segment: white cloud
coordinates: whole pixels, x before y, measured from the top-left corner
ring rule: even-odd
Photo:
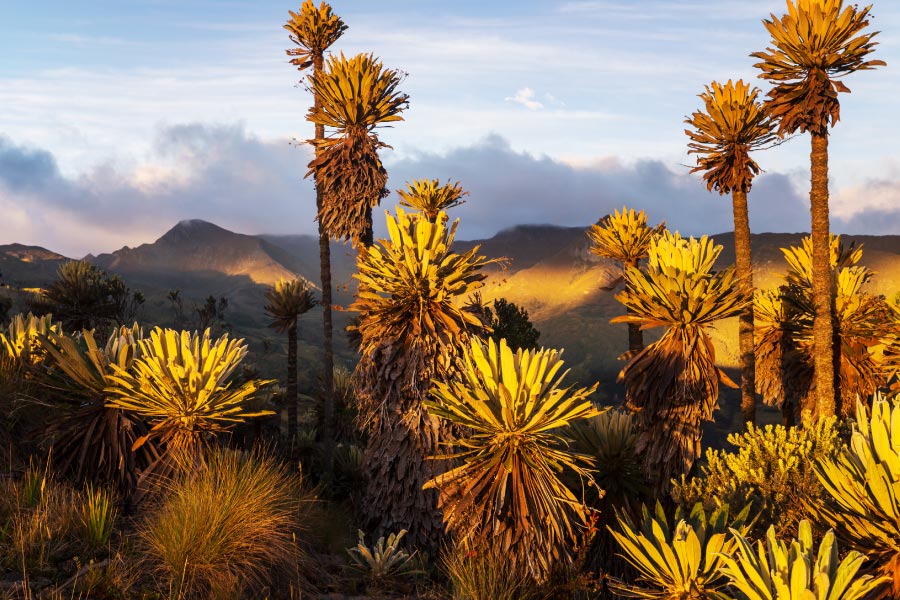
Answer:
[[[514,96],[505,98],[506,101],[510,101],[524,106],[530,110],[537,110],[545,108],[543,104],[535,99],[535,92],[529,87],[525,87],[518,90],[517,91]]]
[[[62,174],[52,153],[19,145],[0,135],[0,215],[0,239],[4,243],[16,242],[40,245],[75,258],[152,241],[181,219],[200,218],[242,233],[315,233],[312,183],[303,179],[310,150],[290,146],[287,139],[262,139],[247,132],[241,124],[221,125],[195,123],[163,127],[157,132],[151,153],[141,162],[105,162],[77,177]],[[462,220],[460,239],[484,238],[513,225],[536,223],[585,226],[624,204],[645,210],[653,221],[663,221],[686,234],[718,233],[732,230],[731,199],[707,192],[704,184],[684,166],[655,159],[623,160],[610,156],[592,161],[566,161],[516,150],[502,136],[490,135],[476,143],[439,152],[420,152],[385,157],[391,191],[415,177],[459,181],[470,194],[468,202],[452,212]],[[809,213],[805,190],[784,173],[767,173],[758,178],[749,195],[751,226],[754,232],[789,232],[809,230]],[[835,208],[863,204],[867,210],[860,212],[833,211],[832,227],[836,232],[886,234],[900,232],[900,178],[887,178],[867,188],[835,189]],[[376,233],[384,235],[383,210],[375,218]],[[392,209],[398,198],[393,194],[383,202],[383,208]]]

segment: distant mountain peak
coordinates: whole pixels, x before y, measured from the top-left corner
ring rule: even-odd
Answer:
[[[178,222],[173,229],[178,228],[197,228],[210,227],[219,228],[219,227],[207,221],[200,219],[186,219]]]
[[[237,234],[229,231],[213,223],[200,219],[186,219],[179,222],[160,237],[156,242],[178,244],[190,240],[199,241],[200,238],[231,236],[239,236],[242,234]]]

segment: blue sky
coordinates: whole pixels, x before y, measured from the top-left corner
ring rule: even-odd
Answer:
[[[785,7],[781,0],[667,0],[544,2],[403,1],[384,3],[357,0],[332,3],[350,28],[335,47],[347,53],[372,52],[409,75],[402,86],[412,99],[405,120],[381,135],[395,149],[385,153],[393,190],[414,176],[458,180],[471,192],[470,201],[458,210],[462,237],[482,237],[519,223],[586,225],[622,204],[638,207],[690,235],[730,230],[730,201],[707,192],[696,176],[688,176],[683,117],[699,107],[697,95],[710,80],[743,77],[761,86],[748,53],[765,48],[768,38],[760,19]],[[310,101],[283,53],[290,43],[281,25],[300,3],[156,0],[58,2],[6,0],[0,8],[0,172],[0,242],[35,243],[75,256],[153,240],[181,218],[203,218],[242,232],[307,233],[314,231],[311,186],[302,180],[309,150],[289,143],[311,135],[304,114]],[[873,28],[881,31],[877,53],[889,67],[847,78],[852,94],[842,96],[842,119],[830,139],[833,228],[858,233],[900,233],[900,122],[895,113],[900,88],[900,4],[883,0],[875,2]],[[808,139],[802,136],[756,157],[766,171],[751,192],[751,223],[757,231],[794,231],[807,229]]]

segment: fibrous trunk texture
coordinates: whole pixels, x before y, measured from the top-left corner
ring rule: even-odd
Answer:
[[[432,376],[421,357],[411,357],[399,346],[386,341],[369,355],[362,358],[355,372],[355,385],[360,405],[360,427],[369,436],[364,458],[367,485],[362,507],[367,533],[374,539],[405,529],[409,532],[405,539],[408,545],[427,551],[437,551],[443,531],[442,517],[438,505],[438,493],[435,489],[423,490],[422,485],[447,468],[447,461],[431,459],[442,451],[441,442],[449,439],[450,429],[438,419],[428,414],[422,404],[429,394]]]
[[[297,436],[298,416],[298,395],[297,372],[297,325],[295,321],[287,331],[288,337],[288,365],[286,399],[288,424],[287,431],[289,440],[295,441]]]
[[[828,140],[827,131],[822,133],[813,132],[811,136],[811,189],[810,193],[811,215],[812,264],[813,270],[812,287],[815,312],[813,331],[814,374],[816,393],[815,416],[819,419],[835,415],[836,401],[832,314],[833,309],[832,272],[830,254],[828,173]]]
[[[633,356],[640,352],[644,348],[643,333],[638,323],[628,323],[629,349],[630,354]],[[639,262],[635,260],[624,263],[626,268],[631,267],[637,268]],[[629,313],[633,314],[632,310],[628,309]]]
[[[739,361],[741,377],[741,409],[744,423],[755,423],[756,410],[755,387],[754,325],[753,302],[749,302],[739,316]],[[747,194],[743,191],[735,190],[732,195],[734,219],[734,242],[736,258],[736,270],[738,279],[751,290],[753,286],[751,246]]]
[[[320,261],[320,272],[323,315],[323,387],[322,391],[323,403],[323,413],[321,422],[322,440],[324,444],[326,478],[330,479],[333,470],[334,424],[334,384],[333,375],[334,367],[333,346],[332,291],[330,255],[330,239],[320,220],[318,226]],[[316,202],[317,214],[321,213],[324,194],[317,183],[316,188]],[[323,70],[323,56],[317,56],[314,60],[314,70],[317,75]],[[315,139],[319,140],[324,138],[324,125],[315,124]],[[320,101],[317,96],[314,100],[314,106],[319,109]]]
[[[695,326],[681,328],[671,327],[658,342],[652,343],[625,367],[622,378],[626,388],[627,406],[635,413],[639,433],[635,450],[642,459],[642,468],[658,497],[668,496],[672,479],[688,473],[701,453],[702,421],[710,420],[717,405],[719,381],[712,344],[705,332]]]

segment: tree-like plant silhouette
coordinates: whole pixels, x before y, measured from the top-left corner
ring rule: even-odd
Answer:
[[[368,438],[365,454],[365,469],[368,479],[363,508],[368,522],[366,531],[377,537],[404,529],[409,531],[408,542],[421,547],[435,545],[443,529],[435,492],[421,487],[436,474],[437,465],[428,458],[441,452],[440,442],[447,440],[446,426],[425,411],[423,402],[428,399],[433,380],[444,380],[457,371],[459,355],[471,336],[482,333],[481,320],[460,306],[460,300],[481,286],[486,276],[479,270],[490,261],[479,255],[477,247],[460,254],[451,250],[458,222],[448,224],[443,213],[433,223],[397,208],[397,217],[387,215],[388,238],[377,241],[357,262],[360,293],[350,309],[358,312],[361,358],[354,375],[359,407],[358,421]]]
[[[647,270],[630,267],[625,271],[626,288],[615,297],[630,310],[628,314],[613,318],[612,322],[636,323],[644,328],[663,326],[668,328],[663,336],[632,358],[619,375],[626,385],[626,397],[629,407],[637,412],[639,434],[637,450],[643,457],[644,471],[658,494],[666,494],[672,477],[687,473],[700,455],[701,421],[711,419],[717,405],[719,381],[734,385],[716,365],[714,349],[706,330],[712,322],[739,314],[750,299],[750,292],[737,277],[733,267],[714,272],[713,266],[722,249],[707,237],[684,239],[677,233],[665,231],[650,242]]]
[[[403,119],[400,114],[408,105],[408,96],[398,90],[403,75],[398,71],[384,68],[380,60],[366,53],[348,59],[342,54],[328,57],[323,71],[314,72],[309,78],[311,91],[318,102],[307,114],[307,120],[333,130],[327,138],[310,140],[316,150],[316,155],[308,168],[324,198],[317,218],[330,237],[348,239],[367,248],[372,242],[371,210],[388,194],[386,187],[387,175],[377,151],[388,146],[379,139],[375,128]]]
[[[290,19],[283,27],[289,31],[291,41],[297,46],[286,51],[294,65],[302,72],[312,66],[314,72],[321,73],[324,68],[324,54],[341,36],[347,27],[339,16],[333,14],[331,6],[323,0],[317,9],[311,0],[305,0],[298,14],[289,10]],[[333,434],[331,427],[334,417],[334,372],[331,263],[330,256],[330,237],[321,220],[318,224],[321,287],[323,318],[323,411],[322,422],[324,426],[323,434],[326,450],[326,472],[331,474]],[[324,199],[323,189],[316,184],[316,203],[317,215],[321,212]],[[319,141],[325,138],[324,125],[316,123],[314,127],[314,138]],[[319,97],[313,95],[314,109],[321,104]]]
[[[538,341],[540,337],[540,331],[536,329],[530,320],[527,310],[503,298],[498,298],[489,306],[484,306],[484,314],[487,324],[491,329],[490,338],[498,343],[502,340],[506,340],[508,346],[514,351],[521,349],[528,350],[538,349]]]
[[[64,262],[58,269],[57,279],[49,285],[37,296],[30,301],[30,308],[37,314],[53,313],[66,330],[73,331],[133,322],[139,307],[144,301],[144,295],[138,291],[132,292],[118,275],[109,276],[103,270],[84,260]]]
[[[436,382],[432,400],[425,402],[429,412],[461,428],[462,433],[451,445],[459,450],[452,456],[463,463],[435,477],[426,486],[439,489],[444,521],[470,548],[477,549],[494,542],[515,566],[522,566],[538,582],[545,580],[551,572],[571,562],[579,528],[586,523],[587,510],[559,476],[564,469],[587,478],[591,459],[570,450],[567,425],[600,414],[589,398],[597,387],[571,389],[563,385],[561,352],[545,349],[512,351],[505,342],[472,340],[459,376],[445,382]]]
[[[782,249],[789,267],[784,284],[777,290],[757,294],[755,304],[759,313],[756,346],[758,369],[757,388],[766,402],[780,406],[787,422],[792,422],[797,408],[802,412],[814,411],[816,404],[816,381],[813,375],[815,354],[812,241],[806,236],[801,246]],[[892,335],[898,331],[892,309],[883,297],[864,292],[864,285],[870,281],[874,272],[858,264],[862,256],[862,248],[854,245],[844,247],[839,236],[832,235],[830,247],[831,285],[835,291],[835,305],[833,326],[835,355],[840,392],[838,410],[842,416],[850,416],[857,397],[868,397],[887,383],[890,373],[877,350],[891,343]]]
[[[298,345],[298,317],[312,309],[317,303],[308,282],[298,278],[288,280],[279,280],[274,286],[267,289],[265,293],[266,303],[264,310],[271,319],[269,326],[280,333],[287,333],[288,340],[286,391],[286,401],[288,417],[288,436],[291,441],[295,441],[297,433],[298,401],[297,365]]]
[[[203,331],[210,329],[230,330],[225,316],[225,312],[228,307],[228,302],[227,298],[223,296],[217,298],[211,294],[205,299],[203,304],[195,308],[197,319],[197,331]]]
[[[429,221],[434,222],[439,213],[460,205],[466,201],[461,198],[469,194],[463,190],[458,182],[451,184],[448,180],[447,184],[441,184],[440,180],[418,179],[407,183],[407,188],[396,190],[401,199],[400,205],[423,213]]]
[[[598,256],[619,261],[625,270],[638,267],[640,260],[647,258],[651,240],[665,229],[665,222],[651,228],[647,224],[647,215],[642,211],[636,211],[623,206],[621,214],[618,210],[602,219],[587,231],[587,235],[591,242],[590,251]],[[633,355],[644,349],[642,329],[637,323],[628,323],[629,339],[629,354]]]
[[[832,343],[833,296],[830,284],[829,248],[828,129],[840,120],[839,92],[851,92],[839,78],[855,72],[887,65],[883,60],[866,60],[877,44],[872,38],[879,32],[862,33],[869,23],[868,17],[871,6],[844,5],[842,0],[786,0],[788,12],[779,18],[773,14],[762,22],[771,36],[771,48],[750,54],[761,61],[754,65],[762,71],[759,77],[766,79],[775,86],[767,93],[766,108],[777,121],[779,135],[809,132],[811,137],[811,181],[810,198],[813,257],[814,340],[814,375],[816,382],[816,416],[825,417],[834,415],[837,399],[835,361]]]
[[[757,100],[760,90],[740,80],[734,83],[730,80],[724,85],[713,81],[700,96],[706,110],[695,111],[685,122],[693,128],[684,130],[690,139],[689,154],[697,154],[697,165],[690,172],[702,171],[708,189],[732,196],[734,223],[734,241],[737,276],[752,288],[751,246],[747,195],[751,188],[753,179],[760,171],[758,164],[750,156],[751,151],[773,143],[777,137],[774,131],[774,123]],[[745,422],[755,423],[755,373],[754,364],[753,305],[748,303],[739,318],[739,342],[741,385],[741,408]]]

